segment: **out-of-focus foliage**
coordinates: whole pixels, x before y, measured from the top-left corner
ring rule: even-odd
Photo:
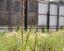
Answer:
[[[9,32],[0,32],[0,51],[63,51],[64,47],[64,30],[59,30],[61,31],[48,33],[37,32],[36,29],[29,29],[26,31],[22,29],[20,29],[16,32],[17,31]],[[45,30],[45,32],[46,32],[46,31]]]

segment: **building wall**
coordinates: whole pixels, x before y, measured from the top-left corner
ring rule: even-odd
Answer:
[[[24,1],[21,1],[21,0],[6,0],[1,2],[2,4],[0,4],[0,5],[3,5],[4,4],[4,6],[3,7],[0,7],[2,9],[2,8],[6,8],[3,10],[2,11],[4,11],[5,13],[1,13],[2,15],[6,15],[3,17],[6,18],[7,21],[6,21],[6,25],[10,24],[11,23],[12,25],[17,25],[17,24],[20,25],[21,24],[21,25],[24,25],[23,21],[24,22],[24,8],[25,6],[24,6]],[[38,19],[38,16],[37,13],[38,13],[38,10],[37,9],[39,9],[37,8],[38,7],[38,4],[35,2],[28,1],[28,4],[27,4],[28,5],[27,8],[28,8],[27,13],[28,13],[28,25],[32,25],[33,24],[36,25],[39,22],[37,20]],[[4,24],[2,16],[0,16],[0,18],[2,18],[2,20],[1,23],[3,23]],[[9,20],[9,18],[11,19]],[[19,22],[18,20],[20,20]],[[0,24],[1,26],[2,24]],[[6,6],[4,7],[4,6]],[[3,3],[2,2],[3,2]],[[4,3],[5,3],[5,4]]]
[[[40,3],[38,5],[38,15],[39,13],[38,18],[38,25],[45,26],[47,25],[47,16],[48,8],[48,4]],[[50,4],[50,18],[49,23],[50,27],[55,27],[56,29],[57,23],[57,15],[58,9],[58,5],[54,4]],[[60,5],[59,8],[59,27],[64,26],[64,5]]]
[[[17,25],[17,23],[17,22],[21,22],[19,23],[18,24],[18,25],[21,24],[22,21],[20,20],[23,19],[23,2],[20,0],[4,0],[6,1],[1,1],[0,6],[0,17],[1,21],[0,19],[0,25],[8,25],[10,23],[13,25]],[[16,18],[19,18],[20,21],[17,21],[18,19]],[[4,24],[4,18],[6,20]],[[9,19],[10,17],[10,21]],[[3,8],[5,9],[2,9]]]

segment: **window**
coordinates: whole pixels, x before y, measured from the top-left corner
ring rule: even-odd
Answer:
[[[20,3],[21,2],[17,1],[15,3],[15,10],[14,8],[15,12],[19,12],[20,10]]]
[[[0,11],[3,11],[4,7],[5,3],[4,5],[4,0],[0,0]]]
[[[38,11],[38,3],[37,2],[33,2],[29,1],[28,4],[28,25],[37,25],[38,19],[38,15],[37,17]]]
[[[6,11],[10,11],[12,2],[10,1],[12,0],[6,0]]]
[[[37,10],[37,6],[38,8],[37,2],[29,2],[28,7],[28,11],[31,12],[36,12]]]

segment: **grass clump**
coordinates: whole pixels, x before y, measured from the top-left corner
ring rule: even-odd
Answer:
[[[19,29],[18,31],[8,32],[0,32],[0,51],[63,51],[64,49],[64,30],[56,31],[58,32],[45,33],[45,34],[42,32],[37,32],[36,29],[29,29],[26,31],[23,29]]]

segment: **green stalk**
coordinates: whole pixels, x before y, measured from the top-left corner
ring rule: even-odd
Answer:
[[[27,45],[27,44],[29,37],[31,30],[31,28],[27,36],[25,48]]]
[[[36,51],[36,47],[37,39],[37,34],[36,32],[35,38],[35,42],[34,51]]]

